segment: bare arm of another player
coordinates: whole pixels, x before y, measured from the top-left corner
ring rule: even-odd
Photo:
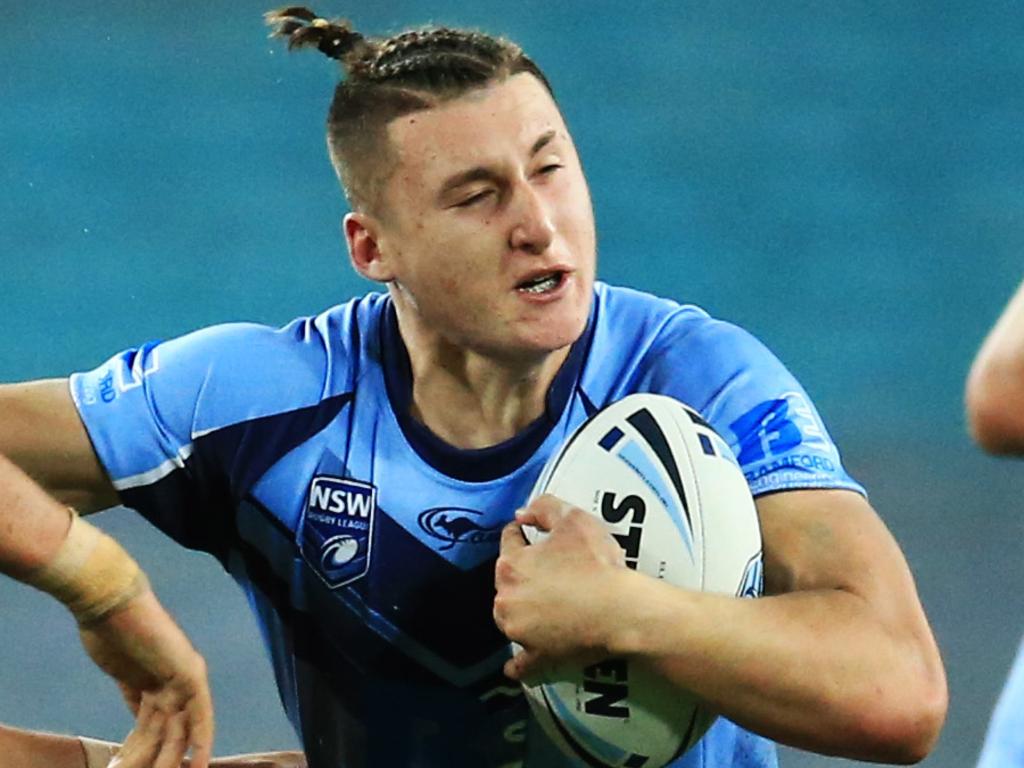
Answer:
[[[93,768],[86,765],[84,751],[79,739],[71,737],[24,730],[0,725],[0,768]]]
[[[988,452],[1005,455],[1024,455],[1024,283],[1022,283],[983,343],[975,359],[967,380],[965,398],[968,421],[972,437]]]
[[[98,460],[71,396],[66,379],[50,379],[23,383],[0,385],[0,454],[5,455],[61,502],[73,506],[84,514],[115,506],[118,502],[117,494]]]
[[[497,569],[496,619],[506,634],[529,650],[510,661],[506,672],[519,679],[559,657],[591,654],[636,656],[741,725],[775,740],[815,752],[886,762],[917,762],[932,749],[945,718],[947,695],[944,669],[905,560],[892,536],[863,497],[848,491],[807,490],[771,494],[757,501],[764,539],[766,598],[750,600],[682,590],[625,568],[619,548],[596,519],[546,496],[536,500],[520,520],[553,532],[544,542],[526,547],[516,523],[506,528]]]
[[[50,593],[68,606],[78,623],[81,640],[94,662],[117,681],[129,706],[140,715],[151,713],[150,731],[160,736],[161,761],[136,765],[175,766],[191,746],[198,766],[206,765],[213,743],[213,714],[204,661],[156,599],[139,567],[115,541],[67,510],[10,462],[0,455],[0,572]],[[126,762],[123,768],[135,768],[135,764]]]
[[[164,764],[159,761],[158,757],[161,753],[161,741],[159,730],[149,727],[156,722],[142,713],[138,725],[120,747],[116,758],[109,764],[109,768],[125,768],[129,765],[134,766],[161,768],[179,768],[178,762]],[[216,758],[210,761],[209,768],[306,768],[307,764],[303,753],[296,751],[280,751],[278,752],[252,753]],[[196,768],[195,760],[185,760],[180,762],[181,768]],[[91,765],[87,768],[98,768]]]
[[[120,745],[90,739],[21,729],[0,725],[0,768],[108,768]],[[307,768],[303,752],[291,751],[274,752],[245,754],[215,758],[210,763],[210,768]],[[180,764],[185,768],[191,768],[192,764],[189,759]]]

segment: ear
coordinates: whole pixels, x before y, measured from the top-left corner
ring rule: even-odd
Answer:
[[[378,282],[386,283],[394,280],[394,274],[390,260],[381,246],[381,231],[379,221],[366,213],[354,212],[346,215],[343,221],[343,227],[352,264],[355,270],[365,278]]]

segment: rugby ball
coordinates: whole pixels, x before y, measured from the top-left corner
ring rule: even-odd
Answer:
[[[749,597],[761,595],[763,577],[760,527],[750,490],[729,446],[695,410],[667,396],[635,393],[611,404],[587,420],[546,464],[529,498],[549,493],[602,519],[623,549],[627,566],[647,575],[686,589]],[[565,753],[588,765],[621,768],[658,768],[681,755],[699,740],[716,718],[698,700],[624,657],[589,665],[569,664],[547,671],[544,682],[524,688],[533,713],[547,734]],[[542,540],[544,533],[524,526],[525,537],[532,544]]]

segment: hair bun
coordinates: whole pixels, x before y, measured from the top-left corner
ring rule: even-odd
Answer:
[[[357,48],[364,39],[362,35],[352,29],[351,22],[345,19],[337,19],[329,20],[321,17],[308,8],[299,6],[290,6],[267,12],[264,16],[266,23],[272,27],[271,37],[288,38],[288,50],[304,47],[315,47],[329,57],[338,60],[344,60],[348,54]]]

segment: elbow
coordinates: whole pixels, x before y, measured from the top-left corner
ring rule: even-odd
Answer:
[[[965,408],[968,431],[975,443],[985,451],[994,455],[1021,455],[1024,451],[1024,373],[994,365],[976,365],[970,372],[965,391]]]
[[[938,741],[945,722],[948,708],[948,696],[944,683],[941,692],[937,692],[920,704],[904,731],[901,747],[898,751],[898,763],[907,765],[919,763],[931,753]]]
[[[919,763],[931,753],[937,743],[946,718],[948,706],[948,693],[944,675],[940,674],[938,679],[925,690],[918,689],[915,696],[898,712],[879,708],[873,711],[863,729],[864,743],[874,743],[873,753],[869,759],[900,765],[911,765]]]
[[[977,400],[968,399],[967,406],[967,424],[970,437],[982,450],[993,455],[1004,455],[1011,453],[1014,442],[1012,433],[1007,432],[999,409],[990,403]]]

